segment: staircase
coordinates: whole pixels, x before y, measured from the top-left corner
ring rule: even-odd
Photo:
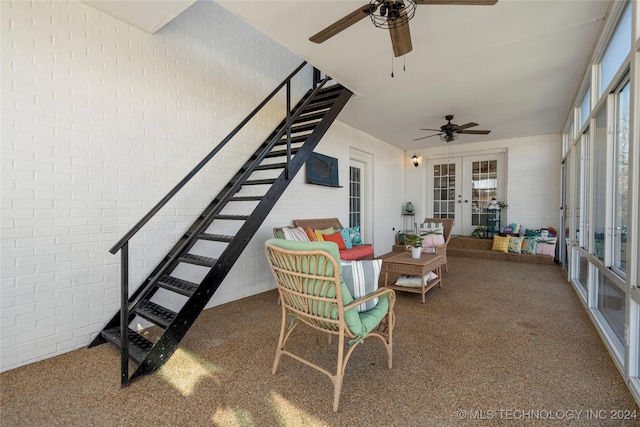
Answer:
[[[121,381],[123,385],[138,377],[157,370],[170,358],[182,339],[223,281],[264,220],[351,96],[351,92],[339,85],[323,88],[328,78],[319,83],[315,80],[319,74],[315,70],[313,87],[294,108],[290,108],[290,82],[292,77],[303,68],[304,62],[246,119],[220,144],[225,145],[284,85],[287,89],[288,115],[266,140],[248,159],[134,293],[128,298],[128,241],[177,191],[219,151],[220,145],[208,156],[112,249],[112,253],[122,252],[122,308],[107,324],[89,347],[109,342],[121,348]],[[152,299],[160,289],[185,301],[178,311],[162,306]],[[156,327],[145,330],[154,332],[156,339],[149,339],[128,326],[138,316]],[[174,273],[178,267],[182,270],[190,266],[205,270],[204,278],[198,282],[187,280]],[[222,246],[218,256],[203,255],[197,247],[212,242]],[[232,234],[220,234],[211,230],[222,224],[224,229],[238,230]],[[255,206],[250,211],[239,213],[247,204]],[[129,378],[129,362],[137,367]],[[262,190],[260,195],[254,195],[249,188]]]

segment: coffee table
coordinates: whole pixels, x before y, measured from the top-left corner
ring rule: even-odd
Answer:
[[[382,269],[381,272],[384,273],[384,286],[391,289],[407,292],[418,293],[422,294],[422,302],[424,305],[426,292],[436,286],[442,287],[441,265],[443,264],[443,256],[438,254],[421,254],[420,259],[413,259],[410,252],[405,252],[400,254],[383,259]],[[420,287],[400,286],[394,282],[389,284],[388,279],[389,273],[397,273],[409,276],[419,276],[422,282]],[[438,278],[428,281],[425,280],[424,276],[433,270]]]

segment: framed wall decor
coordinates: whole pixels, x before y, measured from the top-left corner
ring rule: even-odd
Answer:
[[[342,187],[339,185],[338,160],[339,159],[313,152],[308,159],[306,163],[306,182],[308,183],[333,187]]]

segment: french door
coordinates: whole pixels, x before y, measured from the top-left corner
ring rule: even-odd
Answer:
[[[349,174],[349,227],[360,227],[363,241],[373,244],[373,212],[372,203],[373,199],[372,190],[372,167],[373,159],[372,155],[352,148],[350,151]]]
[[[499,200],[505,200],[506,188],[505,184],[506,171],[504,163],[504,153],[494,153],[492,154],[470,155],[439,159],[432,159],[427,161],[427,215],[439,218],[455,218],[455,223],[452,234],[457,235],[470,235],[477,226],[487,226],[487,207],[491,198],[495,197]],[[502,225],[505,225],[506,218],[502,218]]]

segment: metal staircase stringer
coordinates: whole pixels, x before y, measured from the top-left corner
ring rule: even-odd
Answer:
[[[196,291],[185,303],[172,323],[164,332],[131,376],[131,380],[160,368],[170,357],[178,346],[181,340],[210,300],[270,212],[295,176],[299,171],[352,95],[351,91],[343,87],[341,93],[323,119],[309,136],[304,144],[292,159],[289,165],[289,176],[285,169],[266,193],[212,268],[202,281]]]

